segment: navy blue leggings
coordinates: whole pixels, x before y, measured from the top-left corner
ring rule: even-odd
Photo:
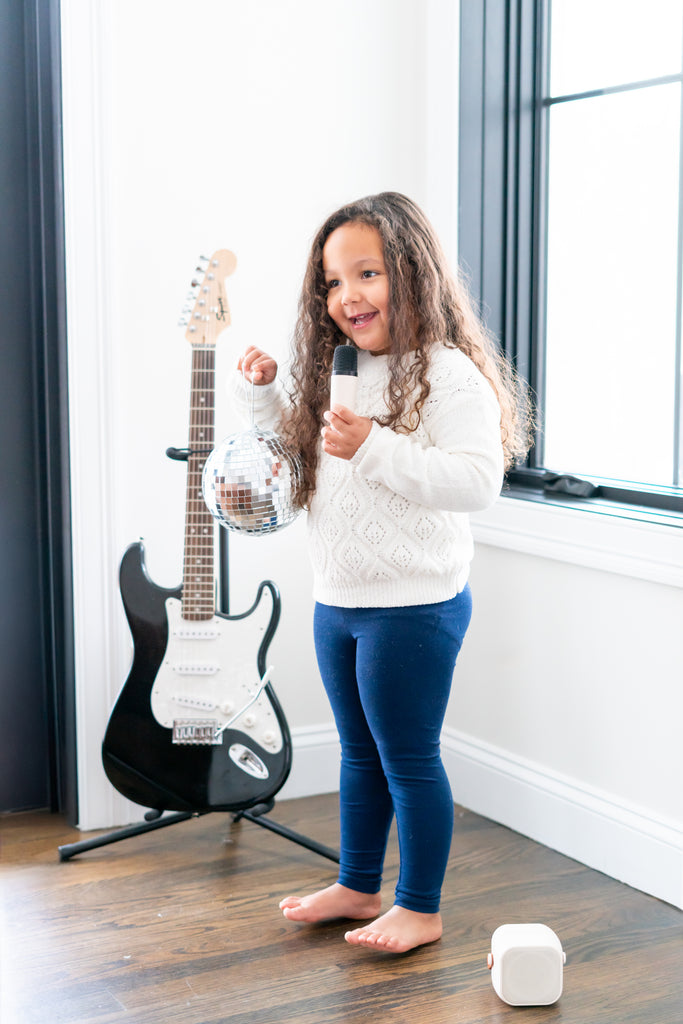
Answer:
[[[340,808],[341,850],[339,882],[357,892],[379,893],[388,833],[395,812],[400,852],[400,871],[395,896],[396,905],[424,913],[437,913],[451,842],[453,823],[452,793],[440,756],[440,735],[450,690],[454,667],[471,615],[470,587],[447,602],[419,606],[351,609],[316,604],[314,619],[315,652],[341,740]]]

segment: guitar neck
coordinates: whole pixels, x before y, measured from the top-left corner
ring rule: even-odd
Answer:
[[[182,603],[182,618],[190,620],[205,620],[213,617],[215,609],[214,522],[202,496],[202,475],[205,462],[214,445],[215,359],[215,347],[193,347],[190,408],[189,449],[187,480]]]

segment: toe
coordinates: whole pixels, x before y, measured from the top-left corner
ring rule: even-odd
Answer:
[[[301,904],[295,904],[290,906],[286,906],[282,908],[282,912],[285,917],[290,920],[306,920],[306,910]]]
[[[299,897],[290,896],[283,899],[279,904],[279,908],[281,909],[297,907],[301,905],[301,898]]]

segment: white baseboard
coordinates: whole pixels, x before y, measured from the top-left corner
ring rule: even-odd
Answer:
[[[632,887],[683,909],[683,829],[678,823],[659,821],[639,808],[624,806],[606,794],[580,784],[451,729],[445,729],[442,738],[443,761],[450,779],[455,802]]]
[[[292,799],[339,791],[339,781],[340,745],[335,727],[329,726],[300,727],[292,729],[293,756],[291,773],[284,787],[279,791],[277,799]]]

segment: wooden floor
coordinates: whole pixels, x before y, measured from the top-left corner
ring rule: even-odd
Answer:
[[[83,838],[55,815],[27,814],[0,817],[2,906],[1,937],[2,1024],[109,1024],[121,1021],[196,1024],[371,1024],[495,1024],[499,1022],[566,1022],[570,1024],[680,1024],[683,1020],[683,913],[458,807],[443,906],[446,933],[440,942],[399,957],[347,946],[342,922],[312,927],[287,923],[276,908],[280,898],[334,881],[335,864],[252,823],[213,813],[59,862],[57,846]],[[567,955],[562,999],[554,1007],[511,1008],[493,992],[486,963],[492,931],[503,922],[544,922],[557,932]],[[327,845],[338,846],[335,795],[278,803],[271,817]],[[393,839],[387,869],[387,903],[396,871],[397,857]]]

